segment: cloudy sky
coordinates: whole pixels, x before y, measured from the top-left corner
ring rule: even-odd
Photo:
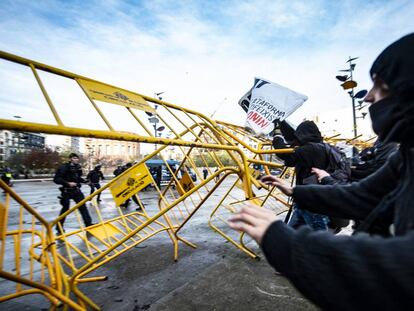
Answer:
[[[209,115],[218,109],[214,118],[244,125],[245,114],[237,104],[238,99],[251,87],[255,76],[263,77],[307,95],[310,99],[288,119],[295,123],[318,116],[323,130],[327,134],[335,129],[350,137],[352,133],[352,117],[351,100],[335,78],[339,69],[345,69],[348,56],[358,56],[355,77],[359,85],[358,89],[369,88],[371,84],[368,74],[372,62],[382,49],[401,36],[414,31],[414,0],[382,1],[314,1],[308,0],[238,1],[16,1],[1,0],[0,5],[0,49],[98,80],[151,96],[156,92],[164,92],[163,100],[194,109]],[[28,71],[2,61],[0,65],[0,118],[10,118],[16,114],[29,121],[53,120],[46,111],[44,101]],[[62,101],[65,119],[85,119],[88,114],[74,112],[82,102],[79,94],[70,92],[72,87],[48,77],[46,82],[54,99]],[[370,127],[368,119],[358,121],[363,134],[370,134]],[[72,120],[70,124],[79,124]]]

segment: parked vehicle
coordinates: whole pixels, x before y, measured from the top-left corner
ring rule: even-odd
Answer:
[[[171,180],[172,176],[171,171],[175,172],[180,165],[180,162],[175,160],[167,160],[166,162],[170,168],[169,170],[164,160],[149,160],[145,162],[145,163],[150,171],[155,181],[157,177],[157,170],[161,165],[161,183],[163,184],[167,183]],[[192,168],[187,167],[187,170],[193,181],[197,181],[197,176]],[[180,179],[182,175],[183,173],[184,175],[184,170],[185,169],[181,168],[180,173],[182,173],[178,175]]]

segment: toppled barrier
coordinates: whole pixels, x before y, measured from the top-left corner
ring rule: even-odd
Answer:
[[[99,310],[98,306],[79,290],[78,285],[87,282],[105,280],[105,276],[87,276],[102,266],[134,247],[156,235],[164,233],[171,239],[174,251],[174,260],[178,258],[179,241],[196,248],[196,245],[178,233],[220,186],[230,184],[229,189],[213,209],[209,223],[211,227],[234,245],[252,257],[257,255],[243,243],[243,235],[234,238],[220,228],[214,221],[222,219],[221,211],[233,212],[248,201],[267,207],[280,205],[281,211],[289,207],[289,202],[274,189],[266,187],[256,180],[258,176],[254,165],[263,165],[265,173],[271,173],[271,168],[282,168],[282,165],[264,157],[279,152],[292,152],[288,150],[279,151],[269,150],[269,142],[259,139],[261,146],[253,149],[231,133],[227,133],[224,126],[195,111],[175,105],[13,55],[0,51],[2,58],[30,68],[56,123],[32,122],[0,119],[0,128],[12,130],[129,141],[151,144],[155,147],[154,151],[129,169],[52,221],[47,222],[6,185],[0,184],[6,193],[18,201],[31,216],[32,223],[40,222],[42,228],[5,231],[7,237],[11,239],[16,254],[20,252],[22,236],[28,234],[30,238],[27,261],[19,262],[16,255],[16,274],[11,273],[2,266],[0,272],[2,277],[16,283],[16,290],[1,299],[9,299],[26,294],[39,293],[44,295],[55,305],[64,304],[65,308],[84,309],[88,307]],[[107,129],[89,128],[94,123],[89,122],[87,127],[66,126],[47,89],[43,80],[48,73],[75,83],[80,88],[90,105]],[[124,112],[134,123],[136,132],[117,129],[104,112],[107,104],[113,104],[112,108]],[[155,158],[163,163],[170,178],[166,185],[161,186],[160,180],[155,180],[146,163]],[[158,211],[147,209],[141,197],[146,187],[151,187],[158,198]],[[110,191],[114,198],[114,206],[103,213],[95,198],[104,191]],[[92,226],[84,227],[78,209],[88,202],[95,222]],[[65,233],[60,222],[65,216],[77,219],[79,229],[68,228]],[[173,167],[168,162],[168,150],[172,145],[180,155],[179,164]],[[30,276],[30,265],[40,265],[40,271],[47,271],[48,277],[38,279]],[[134,211],[120,208],[121,204],[131,198],[135,200],[140,210]],[[155,134],[150,129],[154,124],[158,124],[170,132],[170,137],[165,138],[156,136],[158,127],[154,126]],[[4,205],[6,223],[11,208],[8,204]],[[209,177],[204,177],[199,167],[205,166]],[[32,288],[22,291],[18,284],[26,284]],[[241,147],[249,149],[253,155],[246,156]],[[4,259],[6,242],[4,238],[1,245]],[[258,140],[247,133],[243,133],[247,139]],[[53,231],[56,226],[62,234],[56,236]],[[28,278],[22,276],[23,269],[29,271]],[[286,174],[287,170],[280,170],[280,175]]]
[[[2,286],[2,291],[0,299],[0,303],[12,299],[31,294],[40,294],[50,301],[51,305],[55,308],[63,304],[75,310],[82,310],[81,306],[63,294],[67,288],[67,284],[62,276],[63,272],[57,258],[56,241],[50,224],[0,179],[0,185],[5,193],[4,203],[0,203],[0,277],[7,280]]]

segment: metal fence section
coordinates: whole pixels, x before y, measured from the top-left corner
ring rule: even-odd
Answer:
[[[42,294],[49,300],[53,309],[59,306],[63,303],[75,310],[82,310],[81,306],[63,294],[67,290],[68,285],[65,279],[57,258],[56,243],[50,224],[1,180],[0,185],[5,194],[4,202],[0,204],[0,277],[4,278],[0,295],[0,302],[32,294]],[[18,219],[13,224],[10,219]]]
[[[194,248],[195,245],[177,234],[203,204],[226,179],[231,177],[240,180],[244,199],[254,198],[251,185],[252,180],[247,157],[220,129],[214,121],[197,112],[103,83],[8,53],[0,52],[1,58],[28,67],[32,74],[56,123],[18,121],[0,118],[0,129],[85,137],[89,137],[146,143],[153,145],[155,150],[129,169],[52,221],[47,222],[7,186],[2,185],[3,189],[23,206],[32,216],[32,223],[37,224],[36,219],[42,223],[44,228],[35,230],[19,228],[6,236],[13,236],[12,244],[16,253],[16,274],[11,274],[2,268],[0,272],[3,278],[17,283],[15,292],[5,297],[12,298],[28,292],[21,291],[20,282],[29,285],[51,299],[53,306],[63,302],[65,308],[70,307],[76,309],[89,307],[98,310],[98,306],[78,289],[78,285],[85,282],[105,280],[105,276],[87,277],[90,273],[137,245],[160,233],[166,232],[174,246],[174,259],[178,258],[178,240]],[[89,122],[87,127],[68,126],[54,103],[44,82],[45,73],[74,82],[82,91],[87,101],[108,129],[91,128],[94,122]],[[108,103],[127,114],[134,122],[134,131],[126,131],[121,126],[117,128],[104,112]],[[155,181],[145,162],[155,158],[162,161],[171,178],[163,190],[159,181]],[[197,154],[203,162],[207,154],[214,159],[217,169],[207,179],[203,178],[193,158]],[[148,211],[141,197],[149,186],[159,198],[158,211]],[[104,191],[112,191],[115,204],[110,210],[102,211],[96,200],[97,195]],[[171,167],[168,163],[165,152],[167,146],[175,146],[183,156],[179,166]],[[95,223],[91,226],[85,227],[78,212],[87,203]],[[21,249],[21,238],[30,236],[28,260],[20,263],[18,253]],[[40,271],[47,271],[48,278],[39,280],[31,279],[30,266],[36,262],[40,264]],[[140,209],[136,211],[124,210],[120,204],[129,198],[134,198]],[[78,223],[78,229],[62,227],[61,222],[65,217],[74,217]],[[151,129],[153,123],[170,130],[171,138],[158,137],[157,132],[161,130],[154,125],[154,134]],[[22,270],[29,270],[29,279],[22,277]],[[225,165],[220,158],[224,154],[229,162]],[[3,255],[6,250],[6,244],[2,243]],[[56,237],[53,232],[55,228],[60,232]],[[139,174],[146,178],[140,179]]]
[[[231,144],[241,149],[246,156],[249,164],[248,174],[251,176],[253,196],[249,198],[243,195],[241,179],[237,178],[233,180],[225,195],[221,197],[211,214],[209,222],[209,226],[215,231],[221,235],[231,243],[250,256],[256,259],[257,255],[252,250],[248,248],[243,240],[245,236],[228,229],[227,219],[241,208],[250,202],[263,207],[274,210],[276,214],[282,214],[288,211],[291,207],[291,201],[275,187],[269,187],[259,182],[260,177],[264,175],[274,175],[284,179],[288,182],[293,183],[294,176],[293,169],[284,167],[281,160],[277,158],[277,154],[284,153],[291,153],[294,149],[272,149],[271,141],[262,137],[256,137],[247,131],[242,127],[222,121],[216,121],[222,131],[228,138]]]

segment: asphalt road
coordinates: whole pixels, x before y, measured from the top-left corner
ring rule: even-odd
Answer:
[[[316,308],[296,291],[285,278],[277,274],[264,260],[254,260],[241,252],[220,236],[211,230],[207,223],[212,207],[228,188],[230,183],[226,183],[206,202],[185,227],[182,233],[184,237],[198,246],[196,250],[180,243],[179,261],[174,262],[172,244],[166,233],[161,233],[140,244],[97,270],[94,275],[105,275],[109,277],[107,281],[81,284],[80,289],[105,310],[246,310],[315,310]],[[59,194],[58,187],[50,181],[44,182],[29,182],[15,183],[14,190],[43,216],[48,220],[52,220],[59,214],[60,206],[57,198]],[[0,304],[0,310],[46,310],[50,304],[39,295],[31,295],[5,302]],[[149,213],[157,211],[156,203],[159,196],[153,191],[142,192],[142,199]],[[101,212],[108,215],[115,209],[109,191],[102,194]],[[9,220],[12,226],[18,226],[18,206],[12,203]],[[0,278],[0,296],[13,290],[14,284]],[[77,219],[71,215],[64,226],[69,229],[78,227]],[[250,241],[248,245],[260,254],[259,249],[254,241]],[[6,269],[13,269],[13,261],[5,259]],[[23,241],[23,249],[30,245],[30,238]],[[220,225],[222,229],[231,232],[224,224]],[[89,187],[83,187],[85,193],[89,192]],[[134,202],[128,209],[135,210]],[[21,272],[27,274],[27,267]],[[96,215],[92,212],[92,217],[96,219]]]

